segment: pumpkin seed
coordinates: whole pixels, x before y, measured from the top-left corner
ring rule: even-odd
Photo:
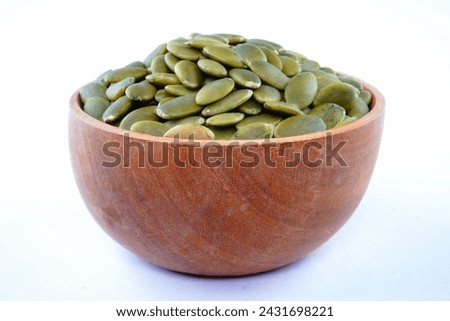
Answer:
[[[165,124],[171,127],[173,127],[182,124],[197,124],[202,125],[205,123],[205,119],[203,117],[199,116],[189,116],[189,117],[173,120],[166,121]]]
[[[152,61],[149,69],[152,74],[157,73],[167,73],[171,72],[165,61],[165,55],[159,55]]]
[[[353,86],[360,91],[363,89],[362,85],[360,83],[353,79],[349,77],[345,76],[337,76],[337,78],[341,81],[349,84]]]
[[[157,108],[155,109],[155,113],[160,117],[167,120],[174,119],[183,118],[189,116],[194,115],[198,113],[202,110],[202,107],[195,103],[195,98],[196,94],[190,94],[171,99],[168,101],[159,104]]]
[[[225,67],[223,65],[216,61],[211,59],[200,59],[197,63],[198,66],[205,74],[210,75],[216,77],[224,77],[227,75],[227,71]]]
[[[257,45],[249,43],[243,43],[245,44],[240,44],[235,47],[235,50],[237,54],[241,56],[242,59],[247,65],[253,61],[257,60],[266,61],[267,61],[267,57],[264,53]]]
[[[206,106],[202,111],[202,116],[212,116],[232,110],[237,107],[241,105],[249,99],[253,94],[252,90],[246,89],[242,89],[234,92],[228,95],[222,99],[212,104]]]
[[[227,39],[229,44],[232,45],[234,45],[245,42],[246,40],[246,38],[240,35],[234,34],[218,33],[220,34],[215,34],[222,37],[223,37]]]
[[[81,101],[85,104],[87,100],[92,97],[100,97],[106,99],[106,90],[107,90],[106,86],[101,83],[97,82],[91,82],[82,87],[81,88],[79,93]]]
[[[325,71],[318,69],[314,69],[316,70],[310,70],[309,72],[314,74],[316,78],[318,87],[318,90],[332,83],[336,83],[341,81],[336,76],[330,73],[324,72]]]
[[[133,77],[128,77],[126,78],[121,80],[121,81],[111,84],[108,88],[106,92],[106,96],[109,100],[114,101],[123,96],[126,90],[130,85],[135,83],[135,78]]]
[[[280,70],[273,65],[265,61],[252,61],[249,65],[250,69],[261,78],[261,80],[270,85],[280,90],[284,90],[286,86],[290,79]]]
[[[319,70],[320,70],[333,75],[336,75],[336,70],[335,72],[332,68],[326,67],[320,67]]]
[[[236,131],[235,127],[212,127],[214,126],[208,128],[213,132],[215,136],[215,140],[228,140],[232,138]]]
[[[260,114],[263,108],[263,106],[253,98],[251,98],[237,108],[238,111],[243,113],[247,115],[256,115]]]
[[[188,88],[193,89],[199,88],[202,84],[203,80],[203,76],[201,71],[196,63],[186,60],[180,60],[175,66],[175,73],[178,78],[184,86]]]
[[[157,136],[162,137],[170,128],[166,125],[157,121],[147,120],[142,120],[144,121],[139,121],[134,123],[131,127],[130,130],[134,132],[137,132],[154,136]]]
[[[231,138],[232,139],[240,140],[244,139],[248,140],[253,139],[263,139],[272,138],[274,130],[274,126],[270,124],[259,122],[255,123],[252,123],[245,126],[240,127],[236,132]]]
[[[203,48],[203,53],[208,57],[218,62],[231,67],[241,68],[245,68],[246,66],[243,61],[241,57],[231,48],[223,46],[207,46]]]
[[[231,78],[223,78],[218,80],[213,81],[207,84],[199,90],[196,96],[195,100],[197,104],[202,105],[207,105],[215,102],[220,100],[228,95],[234,89],[235,83]]]
[[[208,128],[204,126],[197,124],[181,124],[176,126],[169,129],[164,135],[164,137],[183,139],[206,140],[213,140],[215,137],[214,133]]]
[[[307,71],[317,69],[321,68],[318,62],[312,60],[306,59],[301,62],[301,67],[302,71]]]
[[[302,72],[294,77],[290,80],[286,87],[285,94],[285,102],[293,104],[297,106],[301,109],[308,107],[314,100],[316,96],[317,92],[317,82],[315,77],[312,73],[306,72]]]
[[[334,128],[338,123],[342,121],[345,115],[345,109],[338,105],[333,103],[324,103],[313,108],[308,114],[319,117],[323,120],[326,126],[326,129]]]
[[[139,101],[144,101],[148,102],[154,98],[157,91],[157,88],[151,84],[146,81],[142,81],[142,82],[136,84],[132,84],[126,88],[125,92],[126,96],[132,100]]]
[[[137,122],[140,121],[147,120],[158,121],[158,117],[154,112],[156,106],[149,106],[145,107],[142,107],[132,111],[125,116],[121,121],[119,125],[120,128],[130,130],[132,125]]]
[[[282,72],[286,75],[290,77],[294,76],[302,71],[301,66],[298,62],[291,58],[286,56],[280,56],[280,60],[282,61]]]
[[[326,126],[322,119],[316,116],[304,115],[298,115],[291,117],[287,118],[280,122],[275,129],[274,133],[274,137],[285,137],[296,136],[311,133],[322,131],[326,130]]]
[[[261,85],[258,89],[253,92],[253,95],[256,101],[263,104],[269,101],[280,101],[281,99],[281,93],[275,88],[271,86],[265,85]]]
[[[174,72],[175,67],[176,63],[177,63],[182,60],[181,59],[168,52],[164,55],[164,59],[165,63],[169,69],[173,72]]]
[[[283,49],[285,50],[280,50],[279,53],[280,56],[286,56],[291,58],[300,63],[301,63],[305,60],[307,60],[307,57],[301,54],[294,51]]]
[[[200,50],[191,47],[187,45],[180,41],[174,40],[167,43],[167,49],[170,53],[179,58],[184,60],[197,61],[201,58],[203,57],[203,56]]]
[[[295,105],[291,104],[281,101],[271,101],[264,103],[264,108],[277,114],[292,116],[298,115],[304,113]]]
[[[360,118],[361,117],[369,112],[369,109],[367,105],[361,98],[357,97],[356,97],[347,104],[344,108],[346,108],[347,114],[347,116]]]
[[[231,112],[229,113],[224,113],[216,115],[213,116],[207,119],[206,120],[206,125],[213,126],[229,126],[234,125],[241,121],[244,117],[245,116],[243,113],[235,112]]]
[[[318,91],[313,103],[315,107],[316,106],[325,103],[335,103],[343,107],[347,110],[347,105],[354,99],[359,96],[359,91],[353,86],[343,82],[336,82],[338,83],[333,83],[326,86],[322,88]]]
[[[265,47],[273,51],[283,50],[281,49],[283,48],[279,45],[273,42],[267,40],[261,39],[248,39],[247,42],[248,43],[254,44],[259,46],[261,47]]]
[[[126,78],[132,77],[136,79],[136,81],[139,81],[145,78],[148,74],[148,70],[144,68],[134,67],[125,67],[120,69],[112,70],[104,75],[104,80],[108,83],[115,83],[120,81]]]
[[[151,74],[147,76],[146,75],[146,80],[150,83],[156,86],[161,86],[163,87],[167,85],[174,85],[179,84],[181,83],[177,75],[170,73],[154,73],[156,74]]]
[[[149,68],[151,65],[151,61],[152,63],[153,59],[162,54],[168,53],[167,52],[167,47],[166,43],[162,43],[164,44],[161,44],[157,47],[143,60],[143,64],[145,65],[145,68]]]
[[[226,38],[222,37],[215,36],[209,35],[198,35],[192,39],[185,42],[185,44],[191,47],[199,49],[202,49],[207,46],[215,45],[222,46],[228,46],[228,41]]]
[[[341,120],[343,121],[341,121],[335,125],[335,128],[338,127],[345,125],[354,121],[358,118],[356,117],[351,117],[347,115],[345,115],[343,119]]]
[[[194,90],[187,88],[183,85],[168,85],[164,87],[165,91],[171,95],[176,96],[180,96],[190,94],[196,94],[198,90]]]
[[[124,67],[133,67],[146,68],[145,64],[143,62],[139,61],[135,61],[133,62],[128,64]]]
[[[229,75],[233,80],[234,80],[236,84],[246,88],[255,89],[259,88],[261,85],[261,79],[254,72],[244,69],[238,68],[234,68],[228,71]]]
[[[98,119],[98,120],[102,120],[102,116],[105,111],[110,105],[110,101],[105,98],[101,97],[89,97],[85,103],[84,102],[83,110],[92,117]]]
[[[360,97],[366,104],[366,105],[370,106],[372,98],[372,94],[368,91],[364,89],[363,88],[360,92]]]
[[[258,47],[263,51],[266,56],[267,62],[268,62],[276,67],[277,69],[282,70],[283,66],[283,64],[279,55],[274,51],[265,47],[260,47],[262,46]]]
[[[155,97],[154,97],[157,102],[160,102],[167,98],[172,98],[176,97],[174,96],[169,93],[164,89],[160,89],[156,92]]]
[[[240,128],[248,125],[254,123],[263,123],[271,125],[274,127],[275,126],[282,120],[282,117],[276,115],[270,114],[261,114],[254,116],[246,117],[240,122],[236,124],[236,128],[239,130]]]
[[[122,96],[111,104],[105,111],[102,116],[102,120],[107,123],[111,123],[116,121],[123,117],[130,109],[132,105],[132,101],[126,96]]]

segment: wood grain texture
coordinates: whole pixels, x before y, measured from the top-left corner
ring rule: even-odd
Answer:
[[[278,268],[300,259],[319,247],[338,231],[351,216],[365,193],[375,165],[382,133],[384,114],[384,98],[375,88],[363,82],[365,88],[373,94],[372,108],[368,115],[350,124],[324,132],[295,137],[249,142],[216,141],[214,146],[206,141],[196,143],[149,136],[116,128],[93,119],[81,110],[78,92],[74,93],[70,101],[69,124],[69,139],[73,171],[81,194],[90,212],[98,223],[112,238],[135,254],[157,265],[174,271],[211,276],[236,276],[262,272]],[[338,153],[348,166],[343,166],[334,158],[329,163],[330,150],[340,143],[346,142]],[[158,162],[164,159],[163,155],[167,156],[167,166],[148,163],[148,159]],[[296,157],[301,161],[295,166],[287,166]],[[116,166],[109,166],[119,158],[121,162]],[[185,161],[186,166],[182,167],[180,160]],[[308,158],[304,159],[306,149]]]

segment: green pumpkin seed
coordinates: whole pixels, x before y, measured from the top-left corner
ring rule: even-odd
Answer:
[[[286,76],[290,77],[294,76],[302,71],[301,66],[298,62],[291,58],[286,56],[280,56],[280,60],[282,61],[282,71]]]
[[[170,73],[154,73],[156,74],[151,74],[147,76],[146,75],[146,80],[150,83],[156,86],[161,86],[163,87],[167,85],[171,85],[182,84],[177,76],[177,75]]]
[[[112,70],[110,69],[106,71],[105,72],[98,76],[94,82],[95,83],[99,83],[105,86],[105,87],[109,86],[109,83],[104,80],[105,75],[111,72]]]
[[[189,116],[194,115],[198,113],[202,110],[202,107],[195,103],[195,98],[196,94],[191,94],[174,98],[162,103],[161,102],[155,110],[156,114],[160,117],[166,120],[183,118]]]
[[[307,72],[302,72],[294,77],[290,80],[286,87],[285,94],[285,101],[288,103],[293,104],[297,106],[301,109],[308,107],[314,100],[317,93],[318,88],[317,83],[315,76],[311,73]]]
[[[372,99],[372,94],[368,91],[364,89],[363,88],[360,92],[360,98],[365,102],[367,106],[370,106]]]
[[[301,67],[302,71],[307,71],[317,69],[321,68],[318,62],[312,60],[306,59],[301,62]]]
[[[220,63],[231,67],[240,68],[245,68],[246,66],[243,61],[241,57],[231,48],[223,46],[208,46],[203,49],[203,53],[208,57]]]
[[[254,95],[255,100],[262,104],[263,104],[269,101],[280,101],[281,99],[281,93],[275,88],[271,86],[265,85],[261,85],[258,89],[253,92],[253,97]]]
[[[143,62],[139,61],[135,61],[133,62],[128,64],[124,67],[131,67],[146,68],[145,64]]]
[[[205,123],[205,119],[203,117],[199,116],[189,116],[189,117],[173,120],[166,121],[165,124],[171,127],[172,127],[183,124],[197,124],[202,125]]]
[[[150,67],[153,60],[153,59],[162,54],[168,53],[167,52],[167,47],[166,43],[162,43],[164,44],[161,44],[152,51],[143,61],[145,68],[149,68]]]
[[[123,96],[127,88],[131,85],[135,83],[135,78],[131,77],[128,77],[116,83],[111,84],[108,88],[106,92],[106,95],[109,100],[114,101]]]
[[[232,112],[228,113],[224,113],[213,116],[207,119],[206,120],[206,125],[211,126],[220,126],[218,127],[235,125],[243,119],[245,115],[243,113],[235,112]]]
[[[130,130],[132,125],[137,122],[140,121],[147,120],[158,121],[158,116],[154,113],[156,106],[157,105],[153,106],[142,107],[133,111],[132,111],[125,116],[121,121],[119,125],[119,127],[123,129]]]
[[[236,132],[231,138],[232,139],[241,140],[246,139],[244,140],[259,139],[267,139],[272,137],[274,130],[274,125],[265,123],[260,122],[256,123],[252,123],[245,126],[240,127]]]
[[[341,81],[349,84],[353,86],[360,91],[363,89],[362,85],[360,83],[353,79],[349,77],[345,76],[337,76],[337,78]]]
[[[179,96],[191,94],[196,94],[197,92],[197,90],[193,90],[188,88],[183,85],[168,85],[164,87],[165,91],[171,95],[175,96]]]
[[[214,133],[208,128],[204,126],[197,124],[182,124],[171,128],[164,134],[164,137],[183,139],[206,140],[213,140],[215,137]]]
[[[369,108],[368,107],[362,99],[358,97],[357,97],[351,101],[345,106],[344,107],[347,111],[347,115],[351,117],[356,117],[358,118],[363,116],[369,112]]]
[[[248,65],[251,62],[256,60],[267,61],[267,57],[264,53],[257,45],[249,43],[243,43],[245,44],[240,44],[235,47],[235,50],[237,54],[241,56],[242,60]]]
[[[341,81],[334,75],[333,74],[324,72],[323,70],[316,69],[314,70],[310,70],[309,72],[314,74],[316,78],[318,87],[318,90],[320,90],[324,87],[332,83],[336,83]]]
[[[276,67],[277,69],[282,70],[283,66],[283,64],[281,60],[279,55],[276,52],[265,47],[259,47],[264,53],[266,56],[267,62],[268,62]]]
[[[259,88],[261,85],[261,80],[254,72],[244,69],[238,68],[234,68],[228,71],[229,75],[233,80],[234,80],[236,84],[246,88],[255,89]]]
[[[172,98],[176,97],[174,96],[169,93],[164,89],[159,89],[156,93],[154,98],[155,98],[156,101],[160,103],[162,101],[167,98]]]
[[[323,120],[326,126],[326,130],[334,127],[343,120],[346,113],[345,109],[338,105],[333,103],[324,103],[313,108],[308,114],[319,117]]]
[[[177,63],[182,60],[181,59],[168,52],[164,56],[164,60],[167,67],[173,72],[174,72],[176,63]]]
[[[307,60],[307,57],[301,54],[294,51],[288,50],[280,50],[279,53],[280,56],[286,56],[291,58],[300,63],[301,63],[305,60]]]
[[[206,106],[202,111],[202,115],[207,117],[230,111],[246,102],[253,94],[252,90],[246,89],[242,89],[231,93],[222,99],[212,104]]]
[[[227,39],[229,44],[232,45],[234,45],[245,42],[247,39],[244,37],[240,35],[234,34],[218,33],[220,34],[215,34],[217,35]]]
[[[108,83],[115,83],[120,81],[126,78],[132,77],[136,79],[136,81],[139,81],[145,78],[148,74],[148,70],[144,68],[134,67],[125,67],[120,69],[112,70],[109,72],[104,76],[104,80]]]
[[[132,105],[132,101],[126,96],[122,96],[111,104],[105,111],[102,116],[102,120],[107,123],[111,123],[116,121],[125,116],[130,109]]]
[[[298,115],[304,113],[295,105],[291,104],[281,101],[271,101],[264,103],[264,108],[277,114],[292,116]]]
[[[276,115],[270,114],[261,114],[254,116],[246,117],[240,122],[235,125],[238,130],[242,127],[246,126],[253,123],[263,123],[268,124],[274,127],[275,126],[282,120],[282,119],[283,118]]]
[[[185,44],[191,47],[199,49],[202,49],[207,46],[217,45],[220,46],[228,46],[228,42],[227,38],[210,35],[198,35],[192,39],[185,42]]]
[[[170,129],[170,127],[164,124],[157,121],[147,120],[142,120],[144,121],[139,121],[134,123],[131,127],[130,129],[131,131],[150,135],[154,136],[163,137],[166,132]]]
[[[274,137],[288,137],[323,131],[326,129],[326,125],[321,118],[315,116],[305,115],[298,115],[285,119],[279,123],[275,129],[274,133]]]
[[[209,127],[209,129],[213,132],[215,136],[215,140],[228,140],[232,138],[236,131],[235,127]]]
[[[125,91],[125,95],[132,100],[139,101],[143,101],[147,102],[153,99],[154,98],[157,91],[157,88],[151,84],[146,81],[142,81],[142,82],[128,86]]]
[[[343,121],[341,121],[335,125],[335,128],[345,125],[354,121],[358,118],[356,117],[351,117],[347,115],[345,115],[343,119],[341,120]]]
[[[157,73],[167,73],[171,72],[165,61],[165,55],[160,55],[156,57],[152,62],[149,69],[152,74]]]
[[[199,88],[202,84],[203,80],[203,76],[201,71],[197,64],[193,62],[186,60],[180,60],[175,66],[175,71],[174,69],[176,75],[183,85],[190,89],[195,89]]]
[[[197,104],[202,105],[207,105],[218,101],[230,94],[234,88],[235,82],[230,78],[224,78],[217,80],[213,81],[207,84],[199,90],[196,96],[195,100]]]
[[[80,98],[83,103],[86,103],[87,100],[92,97],[100,97],[106,99],[106,93],[107,89],[106,86],[99,82],[92,82],[87,84],[80,88],[80,93],[79,91]]]
[[[98,119],[98,120],[102,120],[102,116],[105,111],[110,105],[110,101],[105,98],[101,97],[89,97],[85,103],[84,102],[83,110],[92,117]]]
[[[353,86],[343,82],[336,82],[338,83],[333,83],[326,86],[322,88],[318,91],[313,103],[315,107],[316,106],[325,103],[335,103],[343,107],[347,110],[347,105],[354,99],[359,96],[359,91]]]
[[[280,90],[284,90],[286,86],[290,79],[280,70],[273,65],[265,61],[252,61],[249,65],[250,69],[261,78],[261,80],[270,85]]]
[[[262,104],[261,104],[254,99],[252,98],[251,98],[237,108],[238,111],[243,113],[247,115],[256,115],[260,114],[263,108]]]
[[[225,67],[223,65],[216,61],[211,59],[200,59],[197,63],[198,66],[205,74],[210,75],[216,77],[224,77],[227,75],[227,71]]]
[[[273,51],[279,52],[277,51],[282,50],[282,47],[280,45],[270,41],[262,39],[248,39],[247,42],[248,43],[254,44],[261,47],[265,47]]]
[[[335,72],[332,68],[328,67],[320,67],[319,70],[320,70],[333,75],[336,75],[336,70]]]
[[[185,60],[194,61],[198,61],[199,59],[203,57],[203,55],[200,50],[191,47],[179,41],[175,40],[171,41],[167,44],[167,49],[170,53],[179,58]]]

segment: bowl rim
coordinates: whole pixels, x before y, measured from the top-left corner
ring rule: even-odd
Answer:
[[[336,135],[355,130],[372,122],[379,117],[384,114],[385,105],[385,101],[384,97],[379,90],[372,85],[358,78],[338,71],[337,75],[348,76],[361,83],[364,89],[369,91],[372,95],[372,100],[369,113],[358,119],[347,124],[334,128],[323,131],[296,136],[278,138],[243,140],[195,140],[195,143],[201,146],[213,142],[220,145],[225,146],[238,142],[241,144],[252,144],[263,145],[267,143],[287,143],[302,142],[324,138],[328,135]],[[109,133],[122,136],[126,134],[132,139],[151,142],[170,143],[178,142],[183,143],[193,142],[193,140],[183,139],[174,140],[173,138],[160,137],[147,134],[139,133],[124,129],[105,123],[94,118],[89,115],[82,110],[81,101],[79,94],[80,88],[72,94],[70,101],[70,111],[88,125]]]

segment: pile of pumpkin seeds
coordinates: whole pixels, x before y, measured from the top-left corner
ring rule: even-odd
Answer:
[[[361,84],[350,77],[337,75],[333,69],[325,67],[299,53],[285,49],[277,43],[260,39],[249,39],[233,34],[193,34],[188,38],[178,38],[158,46],[142,61],[137,61],[119,69],[109,70],[80,89],[80,97],[85,112],[96,119],[124,129],[156,136],[203,139],[265,139],[275,137],[287,137],[322,131],[354,121],[369,112],[371,93],[363,88]]]

